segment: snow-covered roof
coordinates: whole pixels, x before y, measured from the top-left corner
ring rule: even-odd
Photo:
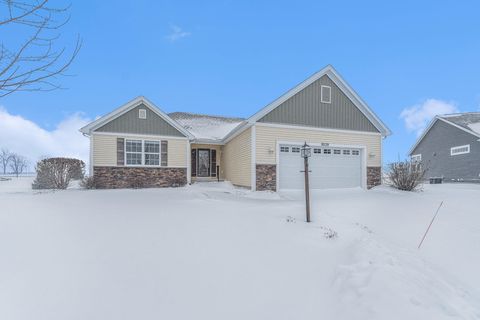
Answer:
[[[226,117],[182,112],[174,112],[167,115],[178,123],[198,140],[209,142],[207,141],[216,142],[221,141],[224,137],[245,120],[241,118]]]
[[[462,113],[445,115],[439,116],[441,118],[457,125],[463,128],[474,132],[478,134],[480,134],[480,112],[470,112],[468,113]]]

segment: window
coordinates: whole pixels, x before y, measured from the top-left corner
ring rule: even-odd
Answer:
[[[358,156],[360,153],[360,151],[358,150],[352,150],[352,155]]]
[[[321,149],[319,148],[314,148],[314,154],[320,154],[321,153]]]
[[[326,86],[322,85],[321,88],[321,102],[324,103],[331,103],[331,88],[330,86]]]
[[[334,154],[338,155],[341,154],[341,150],[337,149],[334,149]]]
[[[280,149],[281,152],[289,152],[289,147],[283,146],[281,146]]]
[[[411,161],[414,162],[420,162],[422,159],[422,155],[420,154],[415,154],[417,155],[412,155],[411,157]]]
[[[146,119],[146,109],[139,109],[139,119]]]
[[[300,148],[298,147],[292,147],[292,152],[295,153],[299,153],[300,152]]]
[[[158,166],[160,163],[160,145],[159,141],[145,141],[144,143],[145,165],[151,165]]]
[[[350,150],[343,150],[343,155],[350,155]]]
[[[331,154],[331,149],[323,149],[323,153],[326,154]]]
[[[451,150],[451,155],[457,155],[470,153],[470,145],[464,145],[462,146],[452,147]]]
[[[126,140],[125,148],[126,154],[126,164],[129,165],[141,165],[142,163],[142,141],[140,140]]]

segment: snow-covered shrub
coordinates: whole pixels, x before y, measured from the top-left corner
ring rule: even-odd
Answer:
[[[32,185],[32,189],[66,189],[72,179],[77,180],[83,179],[85,170],[85,163],[79,159],[65,158],[48,158],[39,161],[36,166],[36,170],[37,176]]]
[[[94,176],[87,176],[83,178],[80,183],[80,186],[85,189],[96,189],[96,182],[94,178]]]
[[[422,163],[417,161],[406,160],[404,161],[395,162],[389,164],[387,170],[387,178],[390,185],[400,190],[409,191],[413,191],[417,189],[423,182],[425,177],[426,171],[425,167]]]

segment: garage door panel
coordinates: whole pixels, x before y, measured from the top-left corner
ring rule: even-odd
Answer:
[[[320,148],[316,147],[309,160],[310,178],[310,185],[312,189],[335,188],[347,188],[362,186],[362,169],[361,150],[353,148],[334,148],[330,147]],[[304,167],[304,161],[299,152],[292,152],[292,146],[296,151],[300,145],[281,145],[281,149],[279,163],[279,189],[304,189],[304,174],[301,172]]]

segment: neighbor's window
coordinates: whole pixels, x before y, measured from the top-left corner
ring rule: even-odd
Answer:
[[[321,102],[324,103],[331,103],[331,88],[330,86],[326,86],[322,85],[321,88]]]
[[[457,155],[470,153],[470,145],[464,145],[462,146],[452,147],[451,150],[451,155]]]
[[[139,118],[142,119],[146,119],[146,109],[139,109]]]
[[[420,154],[415,154],[417,155],[412,155],[411,157],[411,161],[414,162],[420,162],[422,159],[422,155]]]
[[[159,141],[145,141],[144,144],[145,164],[146,165],[154,165],[158,166],[160,163],[160,145]]]
[[[141,165],[142,163],[142,141],[140,140],[126,140],[125,146],[126,154],[126,164],[129,165]]]

